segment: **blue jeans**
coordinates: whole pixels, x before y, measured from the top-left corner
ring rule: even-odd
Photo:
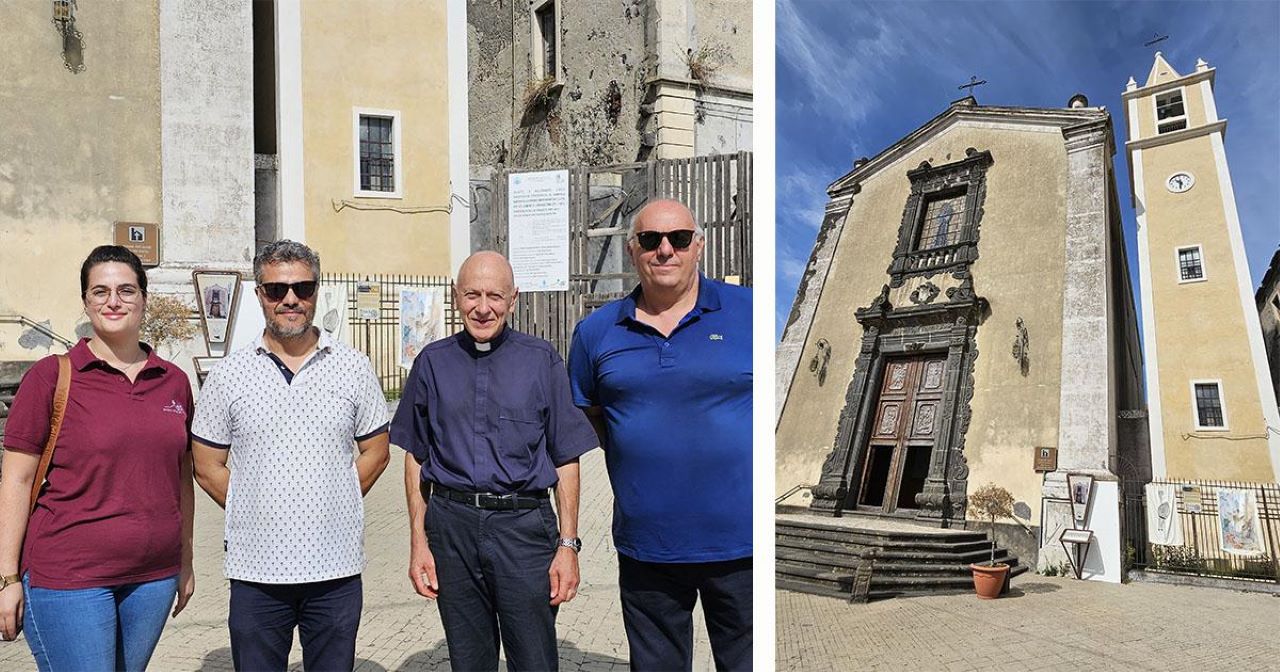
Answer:
[[[95,671],[102,670],[145,670],[157,644],[176,595],[178,580],[177,575],[164,579],[109,587],[65,590],[31,587],[28,576],[23,576],[25,637],[40,672],[71,670]]]

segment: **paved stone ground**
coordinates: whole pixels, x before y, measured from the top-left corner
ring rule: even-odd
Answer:
[[[368,564],[364,577],[364,611],[358,641],[356,670],[363,672],[423,672],[449,669],[448,653],[436,606],[414,592],[407,577],[408,537],[403,488],[403,452],[393,446],[391,463],[366,499],[366,549]],[[580,532],[585,544],[580,558],[582,581],[578,598],[560,608],[557,624],[562,671],[603,672],[627,669],[628,652],[618,596],[616,555],[611,538],[612,496],[600,450],[584,455]],[[222,575],[223,512],[197,488],[196,547],[197,592],[185,611],[168,625],[150,665],[151,670],[197,670],[212,672],[232,669],[226,619],[229,589]],[[18,642],[0,644],[0,669],[13,672],[36,669],[25,642],[20,637]],[[705,628],[700,617],[695,618],[695,670],[713,670]],[[301,651],[295,638],[290,670],[301,670]]]
[[[997,601],[979,601],[972,594],[902,598],[855,606],[840,600],[778,590],[776,666],[780,670],[935,670],[953,672],[976,670],[1133,670],[1280,669],[1280,596],[1217,589],[1144,583],[1119,585],[1026,574],[1014,579],[1009,595]]]

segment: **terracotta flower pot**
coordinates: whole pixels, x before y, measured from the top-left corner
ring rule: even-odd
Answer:
[[[975,589],[978,599],[997,599],[1003,590],[1009,568],[1008,564],[997,564],[993,566],[982,564],[971,564],[970,569],[972,570]]]

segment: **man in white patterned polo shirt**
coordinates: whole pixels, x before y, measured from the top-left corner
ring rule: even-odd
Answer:
[[[192,428],[196,480],[226,512],[225,573],[231,581],[229,620],[233,663],[238,670],[286,670],[295,626],[300,632],[305,670],[352,670],[362,605],[363,537],[363,497],[389,463],[387,411],[383,393],[367,357],[312,326],[320,271],[318,255],[301,243],[282,241],[267,246],[254,261],[256,292],[266,320],[266,331],[248,347],[234,352],[212,370],[199,398]]]

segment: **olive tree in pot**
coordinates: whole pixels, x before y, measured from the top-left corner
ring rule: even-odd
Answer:
[[[968,496],[968,508],[971,515],[989,522],[990,536],[992,544],[990,560],[986,563],[974,563],[969,566],[973,573],[975,589],[980,599],[996,599],[1003,590],[1010,567],[1005,563],[995,563],[995,524],[998,518],[1012,518],[1014,499],[1010,491],[989,482]]]

